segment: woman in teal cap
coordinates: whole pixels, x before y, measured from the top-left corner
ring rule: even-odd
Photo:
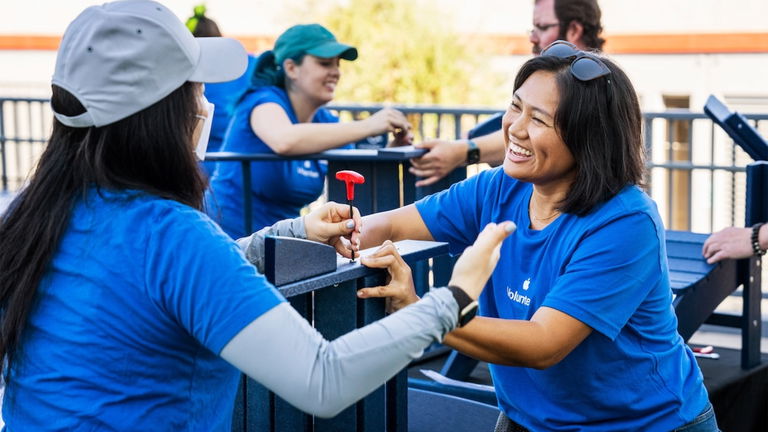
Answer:
[[[382,109],[364,120],[341,123],[324,105],[331,101],[340,78],[340,59],[354,61],[359,56],[356,48],[338,42],[332,33],[318,24],[295,25],[279,36],[272,51],[264,52],[257,61],[251,87],[238,104],[224,140],[222,151],[244,153],[274,153],[287,156],[316,153],[387,132],[399,132],[398,136],[407,136],[410,125],[401,112],[391,108]],[[250,187],[252,198],[252,227],[267,226],[285,218],[297,216],[301,208],[316,199],[322,191],[327,163],[319,160],[285,160],[252,163],[252,181]],[[219,162],[215,169],[207,199],[207,211],[231,237],[238,238],[250,233],[244,232],[244,205],[241,163]]]

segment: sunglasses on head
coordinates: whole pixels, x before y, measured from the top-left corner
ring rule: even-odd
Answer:
[[[592,54],[579,50],[576,46],[569,42],[561,40],[558,40],[547,46],[540,54],[542,56],[552,56],[565,59],[573,59],[570,66],[570,71],[573,76],[581,81],[589,81],[612,74],[610,69],[597,57]]]

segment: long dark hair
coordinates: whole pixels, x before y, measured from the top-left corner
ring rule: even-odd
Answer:
[[[584,82],[576,79],[570,72],[571,59],[563,59],[551,56],[540,56],[528,60],[519,71],[514,84],[515,92],[536,71],[555,72],[560,101],[554,119],[557,131],[575,159],[576,178],[564,200],[560,204],[559,208],[562,212],[585,215],[595,207],[611,198],[627,185],[642,185],[645,167],[641,128],[642,118],[636,93],[628,77],[615,63],[604,57],[599,57],[611,71],[611,75]]]
[[[21,346],[24,327],[35,301],[37,288],[67,228],[74,203],[89,187],[138,190],[200,209],[207,184],[204,176],[200,171],[192,149],[192,139],[197,120],[199,84],[187,83],[162,100],[132,116],[100,128],[70,128],[54,120],[52,134],[29,182],[10,206],[0,225],[0,358],[6,357],[5,379],[9,380],[14,355]],[[86,111],[73,95],[54,85],[51,104],[58,113],[73,116]]]
[[[257,59],[251,79],[249,92],[265,86],[276,86],[286,90],[286,77],[282,65],[278,65],[273,51],[269,50],[262,53]],[[301,53],[293,57],[288,57],[298,65],[302,64],[305,54]]]

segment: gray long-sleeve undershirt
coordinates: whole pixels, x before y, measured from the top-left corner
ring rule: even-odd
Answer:
[[[299,238],[306,239],[306,232],[302,216],[297,218],[282,220],[269,227],[266,227],[246,237],[236,240],[237,243],[243,251],[247,260],[257,268],[260,273],[264,273],[264,249],[265,237],[269,235]]]
[[[332,417],[382,384],[422,354],[423,350],[433,342],[442,340],[445,334],[454,329],[457,321],[458,307],[450,291],[444,287],[430,292],[421,300],[383,319],[348,333],[329,342],[287,303],[275,307],[250,323],[227,344],[220,353],[221,357],[296,407],[308,413],[322,417]]]
[[[329,342],[287,303],[280,304],[253,321],[237,334],[221,351],[221,357],[299,409],[321,417],[332,417],[382,384],[420,355],[427,346],[440,340],[457,325],[458,306],[451,292],[443,287],[432,291],[419,301],[381,320],[350,332]],[[263,272],[263,240],[265,235],[282,235],[306,238],[303,221],[298,218],[280,222],[238,241],[249,260]]]

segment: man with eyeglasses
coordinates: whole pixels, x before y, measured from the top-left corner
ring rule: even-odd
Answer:
[[[605,40],[599,36],[602,31],[602,26],[600,21],[601,13],[597,0],[535,0],[533,16],[533,28],[530,32],[529,39],[532,45],[532,52],[536,55],[540,54],[541,50],[556,40],[566,40],[572,43],[582,50],[602,50]]]
[[[596,0],[534,0],[533,25],[529,39],[532,45],[532,53],[538,56],[543,49],[556,40],[565,40],[572,43],[581,50],[602,50],[605,40],[599,36],[602,31],[600,8]],[[424,141],[414,146],[430,150],[424,156],[411,160],[410,172],[421,179],[416,182],[416,186],[427,186],[437,182],[459,166],[482,162],[494,165],[500,164],[504,156],[504,142],[501,130],[474,139],[446,140],[435,139]]]

